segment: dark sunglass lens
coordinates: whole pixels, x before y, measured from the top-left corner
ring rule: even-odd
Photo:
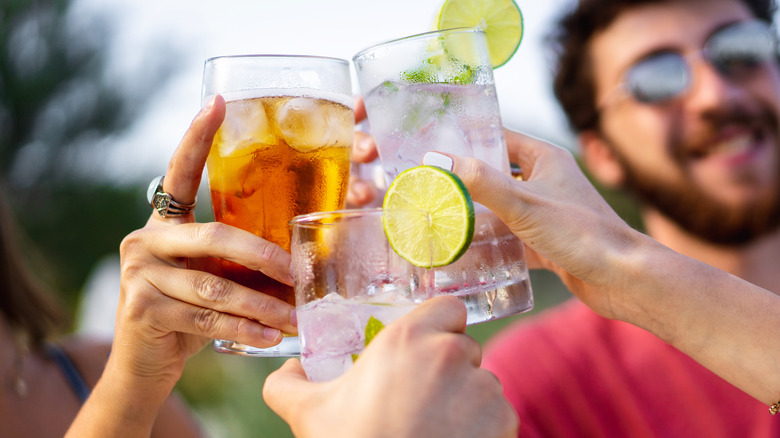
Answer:
[[[654,55],[641,61],[631,68],[626,78],[628,88],[636,100],[646,103],[654,103],[669,99],[674,97],[686,89],[689,83],[689,72],[685,60],[680,54],[669,52]]]
[[[770,59],[775,52],[775,39],[768,25],[760,21],[749,21],[731,25],[715,33],[709,40],[705,49],[706,56],[717,69],[726,75],[737,75],[750,71],[758,65]]]

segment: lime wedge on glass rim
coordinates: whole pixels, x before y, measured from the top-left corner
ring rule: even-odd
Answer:
[[[385,215],[384,226],[385,232],[391,246],[398,255],[414,265],[426,268],[444,266],[455,261],[466,252],[472,240],[474,232],[475,214],[473,202],[469,193],[462,181],[452,172],[438,167],[430,166],[417,166],[404,171],[395,178],[385,194],[383,205],[384,211],[419,211],[421,214]]]
[[[509,61],[519,47],[523,34],[523,18],[519,8],[513,0],[446,0],[437,15],[435,22],[436,30],[440,30],[463,27],[477,27],[485,32],[492,68],[497,68]]]

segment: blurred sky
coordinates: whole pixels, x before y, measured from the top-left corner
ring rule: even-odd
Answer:
[[[135,183],[151,175],[164,173],[169,157],[200,107],[200,89],[203,63],[207,58],[220,55],[265,53],[322,55],[350,59],[357,52],[376,43],[431,30],[433,18],[444,0],[400,0],[386,1],[328,0],[168,0],[156,2],[129,0],[75,0],[74,17],[98,15],[111,18],[114,36],[109,42],[112,56],[111,73],[130,85],[134,79],[126,72],[142,73],[145,60],[164,45],[175,48],[180,55],[176,73],[171,81],[160,86],[147,101],[144,117],[137,121],[129,135],[110,140],[117,150],[108,157],[107,176],[115,182]],[[567,147],[571,145],[571,137],[552,95],[547,51],[543,49],[543,39],[567,0],[516,0],[524,16],[525,32],[520,48],[508,63],[495,71],[496,83],[504,125]],[[355,94],[359,91],[353,79]]]

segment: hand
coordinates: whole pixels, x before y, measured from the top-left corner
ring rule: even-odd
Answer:
[[[370,163],[378,158],[378,152],[376,144],[373,138],[370,134],[356,130],[354,134],[354,141],[352,153],[353,170],[361,164]],[[350,175],[349,188],[347,196],[347,205],[351,207],[359,207],[364,206],[370,203],[378,196],[378,192],[376,188],[371,182],[362,180],[355,175]],[[367,116],[363,99],[357,98],[355,101],[355,123],[356,125],[365,120]]]
[[[298,331],[291,321],[292,306],[277,299],[242,286],[212,274],[217,257],[227,259],[259,271],[285,284],[293,285],[289,272],[290,255],[280,247],[242,230],[219,223],[194,223],[194,215],[162,218],[155,210],[144,228],[133,232],[123,240],[120,250],[122,268],[120,301],[118,311],[115,339],[110,364],[131,376],[155,381],[155,390],[169,391],[180,377],[185,361],[213,338],[228,339],[259,347],[267,347],[277,344],[281,339],[280,331],[294,333]],[[225,101],[218,97],[195,118],[171,160],[164,181],[164,190],[180,203],[190,203],[194,201],[212,139],[225,116]]]
[[[504,397],[499,381],[489,372],[480,368],[481,348],[476,341],[464,334],[466,318],[465,306],[454,297],[443,296],[428,300],[404,317],[386,327],[361,354],[360,359],[346,374],[330,382],[318,383],[308,382],[299,361],[294,358],[267,378],[263,391],[263,397],[271,408],[289,423],[295,436],[302,438],[327,437],[377,437],[381,436],[404,437],[517,437],[518,421],[514,410]]]
[[[569,151],[512,131],[505,131],[511,161],[518,163],[523,171],[524,181],[519,181],[506,175],[476,159],[451,156],[454,162],[452,170],[461,178],[475,200],[495,212],[530,249],[527,255],[530,268],[545,268],[556,272],[570,290],[597,312],[607,317],[614,317],[613,300],[622,291],[621,276],[609,269],[614,258],[624,256],[624,249],[641,236],[617,216],[584,175]]]

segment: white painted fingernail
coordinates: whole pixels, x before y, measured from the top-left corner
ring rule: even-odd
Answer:
[[[436,152],[427,152],[424,156],[422,161],[424,165],[428,165],[437,167],[445,169],[451,171],[453,167],[454,162],[452,158],[446,155]]]

